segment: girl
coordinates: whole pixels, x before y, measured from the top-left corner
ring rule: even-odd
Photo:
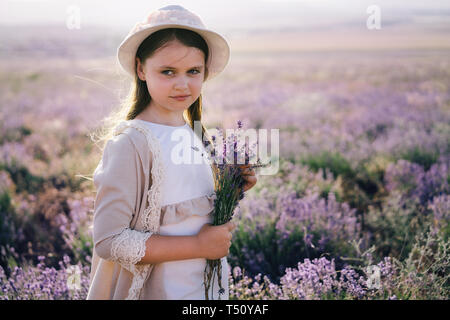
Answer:
[[[171,5],[152,12],[144,23],[138,23],[118,48],[118,59],[121,65],[134,79],[128,101],[115,116],[109,118],[112,125],[103,137],[106,142],[101,160],[94,173],[94,184],[97,191],[94,207],[93,235],[94,245],[91,272],[91,281],[87,299],[205,299],[203,277],[207,259],[221,259],[222,271],[221,283],[226,292],[219,297],[218,279],[213,283],[208,294],[210,299],[229,299],[228,284],[229,268],[226,258],[235,224],[231,222],[218,226],[211,226],[214,203],[214,174],[202,137],[206,132],[202,124],[201,136],[194,134],[194,122],[201,120],[201,89],[203,82],[210,79],[222,71],[228,62],[229,48],[225,39],[218,34],[205,28],[199,17],[182,7]],[[180,160],[176,151],[180,146],[184,154],[199,152],[203,156],[201,164]],[[243,173],[245,181],[244,192],[256,184],[255,171],[246,169]],[[183,137],[180,143],[175,137]]]

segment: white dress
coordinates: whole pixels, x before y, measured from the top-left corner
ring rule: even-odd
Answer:
[[[139,120],[148,127],[160,143],[162,156],[165,169],[165,179],[162,185],[161,220],[160,235],[183,236],[197,234],[205,223],[212,223],[211,209],[213,204],[214,183],[212,170],[208,162],[209,158],[200,140],[187,123],[183,126],[170,126]],[[144,299],[157,299],[180,300],[188,299],[205,300],[204,273],[207,259],[201,258],[163,262],[155,265],[144,287]],[[220,300],[229,300],[228,278],[230,269],[226,257],[221,258],[222,266],[222,277],[221,282],[225,292],[220,296]],[[215,276],[209,291],[209,300],[218,300],[219,278]]]

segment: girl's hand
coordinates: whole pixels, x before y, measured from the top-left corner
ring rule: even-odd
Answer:
[[[256,178],[255,170],[251,168],[249,164],[245,165],[239,165],[240,168],[243,169],[242,174],[242,176],[245,181],[244,188],[243,186],[243,191],[245,192],[252,188],[257,182],[257,176]]]
[[[236,228],[236,224],[232,220],[222,225],[214,226],[208,223],[202,226],[202,227],[196,236],[198,243],[200,253],[202,257],[212,260],[219,259],[229,254],[229,248],[231,245],[231,241],[232,235],[231,231]]]

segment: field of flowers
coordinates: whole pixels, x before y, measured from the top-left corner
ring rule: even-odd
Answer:
[[[225,73],[204,86],[204,120],[206,128],[234,128],[239,118],[246,128],[280,128],[280,168],[276,176],[260,176],[257,185],[246,194],[234,214],[239,226],[234,233],[228,260],[232,269],[230,280],[230,299],[450,299],[450,52],[435,50],[387,50],[374,52],[354,51],[253,53],[243,52],[235,54]],[[114,57],[87,54],[78,42],[78,49],[83,55],[70,56],[69,50],[47,52],[37,60],[31,53],[0,59],[0,225],[0,299],[85,299],[88,291],[92,238],[91,229],[95,191],[91,181],[83,177],[92,173],[102,155],[89,136],[127,91],[126,77],[118,72]]]

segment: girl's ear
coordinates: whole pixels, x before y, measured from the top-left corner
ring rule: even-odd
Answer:
[[[137,56],[136,58],[137,65],[136,67],[138,76],[140,80],[145,81],[145,73],[143,71],[143,65],[141,63],[139,58]]]

